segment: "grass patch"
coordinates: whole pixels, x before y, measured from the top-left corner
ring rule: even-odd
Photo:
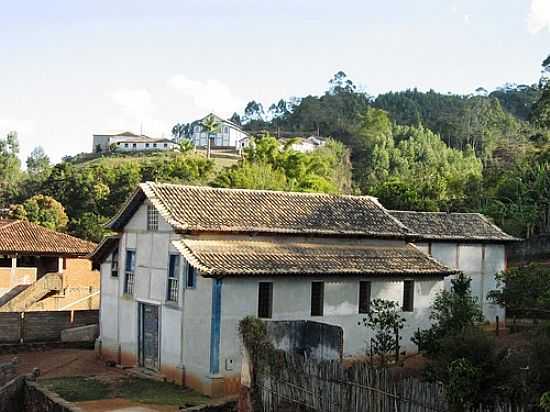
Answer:
[[[56,393],[66,400],[71,402],[88,401],[108,398],[111,390],[111,389],[109,384],[100,381],[92,377],[77,377],[73,378],[54,378],[40,381],[40,384],[47,388],[47,389]]]
[[[110,378],[107,380],[94,377],[72,377],[68,378],[41,379],[39,383],[49,390],[55,392],[68,401],[75,402],[98,400],[103,399],[122,398],[136,402],[147,404],[172,405],[187,407],[200,405],[207,402],[208,398],[190,389],[169,383],[131,377]]]

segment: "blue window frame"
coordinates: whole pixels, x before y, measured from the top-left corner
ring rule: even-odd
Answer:
[[[134,250],[127,250],[126,255],[125,269],[124,290],[123,288],[124,293],[132,295],[134,292],[135,275],[136,253]]]
[[[169,257],[168,280],[167,287],[167,301],[174,302],[178,302],[178,288],[180,269],[180,256],[178,255],[170,254]]]

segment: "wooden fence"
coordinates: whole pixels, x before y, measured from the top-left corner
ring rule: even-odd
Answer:
[[[440,384],[419,381],[414,378],[395,380],[387,369],[373,368],[364,363],[358,363],[347,369],[339,361],[320,362],[294,354],[279,352],[276,356],[272,357],[264,367],[255,368],[255,398],[261,409],[266,412],[300,411],[339,412],[343,411],[356,412],[447,412],[448,408],[443,388]],[[523,412],[522,408],[515,407],[509,404],[498,404],[489,407],[480,406],[471,412]]]

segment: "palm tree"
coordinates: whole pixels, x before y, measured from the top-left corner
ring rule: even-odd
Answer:
[[[207,158],[211,158],[211,140],[215,134],[219,131],[220,124],[214,116],[213,114],[209,114],[201,123],[207,133],[208,140],[207,151]]]

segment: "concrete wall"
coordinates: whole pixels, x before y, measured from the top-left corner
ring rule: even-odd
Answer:
[[[2,332],[0,335],[0,343],[38,342],[61,341],[61,331],[65,329],[86,325],[97,324],[99,320],[99,314],[97,310],[91,311],[58,311],[36,312],[10,312],[0,313],[0,328]]]
[[[320,360],[341,360],[343,355],[343,329],[340,327],[319,322],[297,320],[299,321],[270,321],[266,322],[267,332],[271,342],[277,350],[281,350],[287,352],[297,353]]]
[[[506,253],[505,246],[501,244],[484,244],[468,243],[446,242],[431,242],[429,243],[420,243],[416,245],[423,251],[449,267],[460,270],[468,276],[472,278],[471,286],[473,295],[478,299],[482,307],[484,316],[490,323],[495,322],[497,315],[502,321],[505,317],[504,308],[493,304],[486,298],[489,291],[497,289],[499,286],[494,275],[506,269]],[[445,288],[450,290],[451,284],[451,277],[445,278]]]

